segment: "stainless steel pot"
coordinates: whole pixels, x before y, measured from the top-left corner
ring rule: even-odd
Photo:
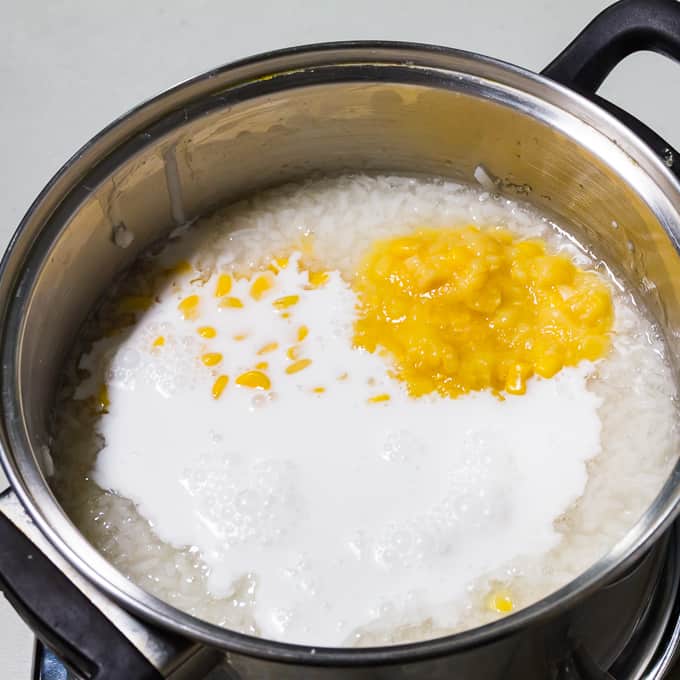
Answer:
[[[653,49],[680,58],[680,5],[670,0],[622,0],[600,16],[540,75],[475,54],[431,46],[377,42],[325,44],[271,53],[217,69],[166,92],[118,120],[83,147],[48,184],[24,217],[2,262],[0,281],[2,418],[0,424],[2,462],[13,489],[0,500],[0,579],[6,594],[46,641],[57,648],[86,678],[190,677],[218,662],[237,678],[604,678],[627,644],[647,625],[650,600],[676,593],[677,583],[662,585],[660,564],[672,554],[665,533],[678,511],[680,466],[676,468],[650,508],[630,532],[596,565],[553,595],[501,621],[461,634],[415,644],[369,649],[314,649],[257,639],[215,627],[179,611],[136,587],[105,561],[68,520],[48,486],[49,417],[59,370],[83,319],[109,285],[145,247],[182,224],[244,194],[315,172],[378,171],[437,174],[472,183],[477,165],[496,178],[496,190],[517,195],[567,224],[632,283],[665,332],[674,368],[680,361],[680,187],[677,154],[648,128],[593,94],[613,66],[634,50]],[[652,632],[625,677],[641,677],[649,666],[659,634]],[[135,236],[132,245],[123,249],[114,235],[122,226]]]

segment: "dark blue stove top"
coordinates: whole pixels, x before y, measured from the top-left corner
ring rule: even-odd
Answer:
[[[77,680],[65,667],[61,661],[54,653],[39,642],[36,642],[36,647],[34,665],[33,680]]]

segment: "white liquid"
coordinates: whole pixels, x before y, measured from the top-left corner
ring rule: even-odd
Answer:
[[[186,285],[180,295],[169,290],[108,358],[112,340],[99,341],[81,363],[93,376],[79,386],[79,398],[94,392],[108,363],[109,412],[98,423],[106,444],[96,460],[95,479],[101,485],[133,500],[161,539],[175,546],[196,545],[210,570],[208,589],[215,597],[227,596],[246,573],[257,579],[254,619],[263,637],[312,645],[338,645],[351,641],[352,632],[379,619],[394,626],[431,617],[437,626],[455,626],[469,584],[518,557],[542,555],[560,542],[552,523],[583,493],[587,479],[585,462],[600,451],[599,398],[587,389],[590,363],[564,370],[551,380],[531,379],[526,395],[500,400],[485,392],[452,400],[435,397],[413,400],[389,374],[386,360],[351,347],[355,297],[337,273],[320,290],[305,290],[306,276],[292,265],[277,278],[277,287],[256,303],[247,296],[247,282],[237,282],[232,293],[247,303],[243,310],[218,310],[212,297],[215,277],[204,287]],[[284,351],[257,358],[257,349],[273,341],[289,347],[301,324],[310,327],[300,355],[314,362],[302,372],[287,376]],[[269,361],[272,394],[234,386],[234,378],[262,359]],[[178,299],[193,292],[202,295],[200,317],[187,323],[177,311]],[[289,320],[272,311],[271,300],[289,294],[301,295]],[[197,359],[203,351],[224,353],[219,370],[205,368]],[[218,401],[209,394],[217,373],[230,375],[230,383]],[[219,330],[213,340],[203,341],[194,330],[206,324]],[[368,404],[368,398],[386,392],[391,398],[388,402]],[[154,336],[165,336],[166,346],[151,351]],[[248,333],[246,341],[233,342],[233,334]]]

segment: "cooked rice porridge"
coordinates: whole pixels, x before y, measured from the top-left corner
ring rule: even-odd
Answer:
[[[201,220],[142,258],[90,319],[65,374],[56,412],[53,447],[55,492],[79,529],[116,567],[149,592],[198,617],[229,628],[287,642],[329,646],[395,643],[439,636],[483,624],[527,606],[575,578],[624,535],[656,495],[676,458],[675,389],[662,338],[625,289],[567,233],[524,205],[443,180],[354,175],[283,185]]]

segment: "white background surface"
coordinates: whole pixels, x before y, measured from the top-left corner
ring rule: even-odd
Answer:
[[[535,70],[544,67],[608,1],[602,0],[421,0],[415,3],[362,0],[290,0],[283,2],[216,0],[118,0],[110,3],[102,0],[16,1],[3,0],[0,33],[0,251],[4,249],[19,220],[39,190],[66,159],[103,126],[140,101],[184,79],[231,60],[272,49],[304,43],[351,39],[389,39],[435,43],[480,52]],[[680,148],[680,67],[654,55],[640,55],[627,60],[608,80],[601,92],[645,121],[675,146]],[[5,680],[29,679],[32,637],[4,600],[0,597],[0,676]]]

